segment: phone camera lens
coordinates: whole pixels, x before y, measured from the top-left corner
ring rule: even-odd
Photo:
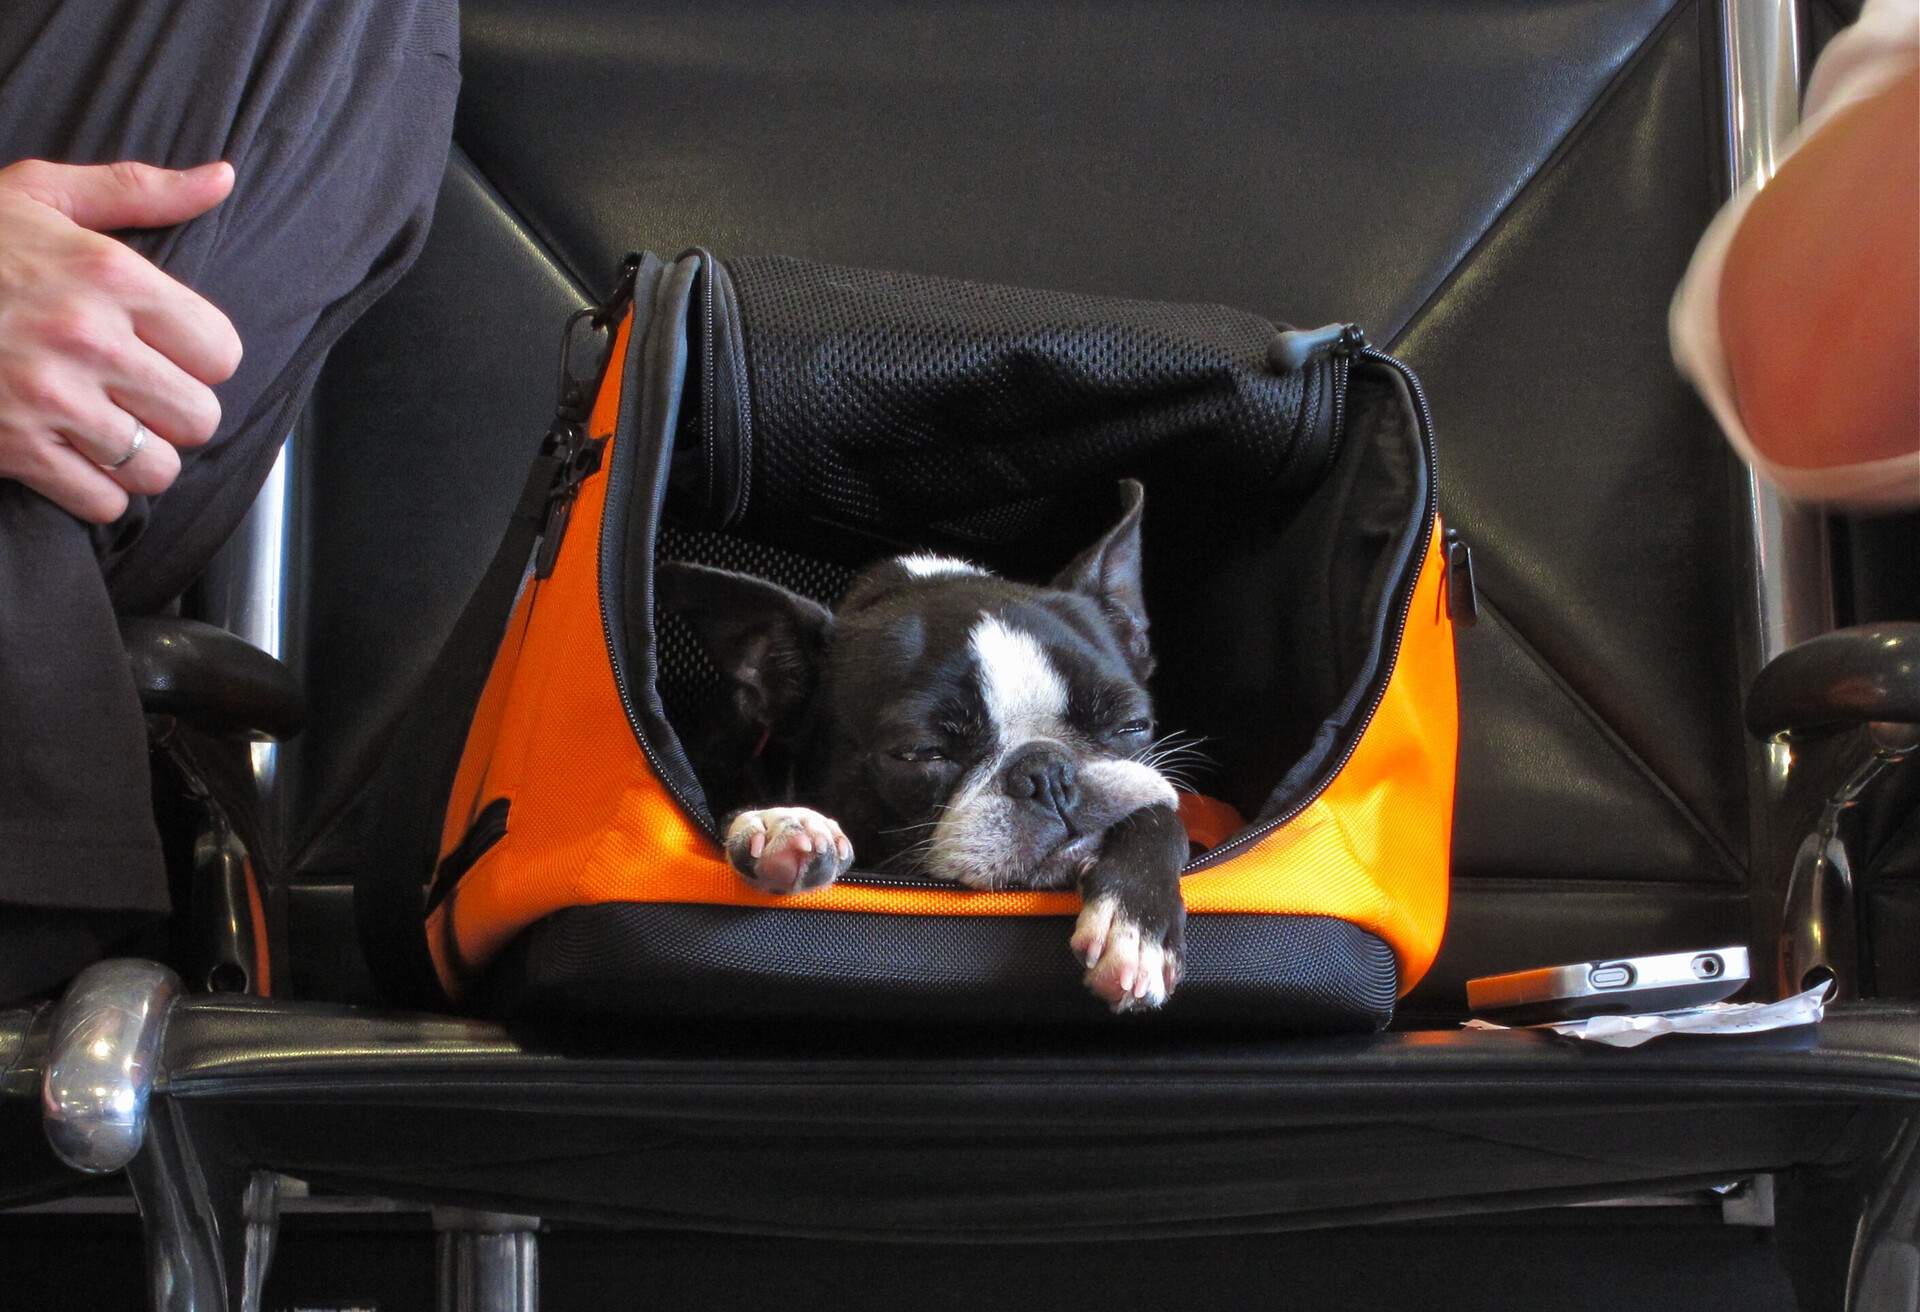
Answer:
[[[1723,963],[1717,955],[1702,955],[1694,959],[1692,963],[1693,972],[1699,979],[1713,979],[1719,977],[1723,970]]]

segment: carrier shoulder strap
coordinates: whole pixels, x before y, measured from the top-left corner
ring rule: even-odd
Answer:
[[[585,426],[617,325],[635,298],[635,286],[656,279],[663,264],[651,254],[628,256],[613,294],[605,304],[570,315],[563,334],[559,406],[530,468],[493,557],[395,727],[363,793],[380,809],[370,817],[371,842],[365,848],[379,859],[356,873],[355,920],[368,965],[384,998],[397,1004],[436,1008],[448,1005],[428,953],[423,920],[426,893],[437,859],[446,800],[450,796],[472,717],[490,675],[496,651],[531,563],[536,575],[545,576],[552,564],[547,544],[557,543],[580,483],[598,467],[599,447],[587,441]]]

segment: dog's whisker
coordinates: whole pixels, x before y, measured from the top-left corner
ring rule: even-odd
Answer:
[[[936,828],[940,822],[940,817],[927,821],[893,828],[877,830],[878,833],[889,835],[903,834]]]

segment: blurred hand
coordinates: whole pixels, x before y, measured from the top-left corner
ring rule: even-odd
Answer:
[[[1754,449],[1775,466],[1774,474],[1821,484],[1825,473],[1920,452],[1920,71],[1917,67],[1879,92],[1841,109],[1802,142],[1755,198],[1729,244],[1719,290],[1719,325],[1737,407]],[[1920,502],[1920,482],[1886,487],[1879,506]]]
[[[29,159],[0,169],[0,475],[23,482],[82,520],[108,524],[125,512],[129,493],[156,494],[170,486],[180,471],[178,448],[203,444],[216,432],[221,412],[211,386],[231,377],[241,360],[241,342],[225,314],[105,232],[118,229],[166,227],[187,221],[219,205],[234,185],[231,167],[221,161],[178,172],[130,162],[81,167]],[[154,434],[136,456],[116,470],[104,468],[127,455],[138,421]]]

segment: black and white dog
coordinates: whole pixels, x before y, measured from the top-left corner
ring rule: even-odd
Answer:
[[[721,824],[731,865],[755,888],[782,894],[825,887],[851,868],[857,847],[864,868],[952,881],[975,889],[1080,889],[1083,904],[1070,941],[1091,990],[1118,1010],[1158,1007],[1182,976],[1184,911],[1178,875],[1188,851],[1171,784],[1153,764],[1153,714],[1144,683],[1152,667],[1141,583],[1141,484],[1128,480],[1121,520],[1046,587],[1008,581],[961,561],[921,554],[890,559],[863,572],[833,612],[767,581],[694,564],[663,564],[656,575],[657,607],[685,615],[728,686],[732,724],[687,742],[716,814],[732,809]]]

